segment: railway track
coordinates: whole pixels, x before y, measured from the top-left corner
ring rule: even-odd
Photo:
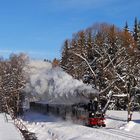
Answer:
[[[103,128],[99,131],[101,131],[105,133],[107,132],[111,134],[111,135],[114,134],[114,135],[123,137],[127,139],[128,140],[128,139],[133,140],[140,140],[140,137],[126,131],[123,131],[119,129],[107,128]]]

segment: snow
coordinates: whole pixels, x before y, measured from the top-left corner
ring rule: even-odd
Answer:
[[[23,140],[23,138],[20,132],[15,126],[13,123],[13,122],[9,115],[7,115],[7,117],[9,121],[7,123],[6,118],[4,113],[1,113],[0,116],[0,140]]]
[[[133,116],[133,120],[128,123],[126,121],[127,116],[127,112],[125,111],[107,111],[106,122],[107,126],[104,128],[92,128],[88,127],[78,124],[74,124],[73,122],[69,121],[63,121],[61,118],[57,118],[53,116],[44,115],[33,112],[27,112],[24,117],[23,122],[31,132],[34,132],[39,140],[94,140],[127,140],[140,140],[140,134],[139,136],[140,128],[140,113],[138,112],[134,112]]]
[[[87,85],[85,84],[81,81],[75,79],[71,76],[65,72],[59,67],[52,68],[52,67],[51,63],[47,62],[40,61],[36,60],[30,60],[25,70],[27,74],[27,77],[29,77],[28,82],[26,85],[25,89],[24,89],[27,94],[33,99],[31,100],[38,100],[36,101],[44,100],[50,103],[72,103],[76,103],[82,100],[85,102],[87,97],[92,95],[94,97],[98,92],[97,90],[93,89],[91,85]]]
[[[125,131],[129,131],[133,129],[136,124],[136,123],[132,121],[128,123],[123,127],[120,127],[120,129],[124,129]]]
[[[114,94],[113,97],[127,97],[129,95],[125,94]]]
[[[139,135],[140,129],[140,112],[133,112],[132,119],[133,120],[128,123],[125,121],[127,117],[127,112],[125,111],[113,111],[115,115],[116,114],[120,117],[117,119],[120,119],[120,121],[124,121],[125,122],[124,125],[123,125],[120,127],[118,127],[122,130],[128,131],[132,133],[136,133],[134,134]],[[116,116],[110,115],[112,118],[118,118]]]

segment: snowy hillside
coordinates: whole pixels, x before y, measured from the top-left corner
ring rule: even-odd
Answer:
[[[56,118],[52,116],[48,116],[35,113],[28,113],[26,114],[24,119],[24,123],[28,128],[31,131],[35,133],[39,140],[94,140],[127,140],[140,140],[140,134],[139,136],[140,128],[140,113],[134,111],[133,120],[128,123],[126,122],[126,118],[127,112],[123,111],[109,111],[108,110],[106,118],[107,116],[106,122],[107,126],[104,128],[92,128],[88,127],[78,124],[73,124],[73,123],[69,121],[66,122],[60,119]]]
[[[72,103],[78,102],[82,100],[84,101],[86,100],[85,97],[94,96],[98,93],[95,89],[92,88],[92,86],[84,84],[83,82],[72,78],[73,77],[69,75],[65,72],[59,67],[52,68],[52,67],[51,63],[47,62],[39,61],[31,60],[26,68],[26,72],[28,76],[28,82],[26,85],[26,86],[25,90],[31,98],[37,100],[44,100],[50,103],[69,103],[73,102]]]

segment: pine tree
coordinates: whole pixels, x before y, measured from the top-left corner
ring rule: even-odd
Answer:
[[[139,20],[138,29],[138,35],[137,44],[139,51],[140,49],[140,22]]]
[[[134,30],[133,37],[134,35],[134,39],[137,43],[138,33],[138,25],[137,18],[135,18],[134,26]]]
[[[127,20],[124,28],[124,31],[127,32],[129,31],[128,26]]]
[[[134,29],[134,34],[133,32],[134,39],[136,43],[138,49],[140,50],[140,22],[139,24],[137,18],[135,18]]]
[[[62,56],[60,64],[63,69],[67,71],[68,69],[68,58],[69,54],[68,56],[69,45],[69,41],[67,40],[66,39],[63,46],[62,55]]]

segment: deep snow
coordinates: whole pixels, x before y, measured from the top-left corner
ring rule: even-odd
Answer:
[[[139,135],[140,129],[140,113],[136,112],[134,112],[133,116],[133,120],[128,123],[126,121],[127,116],[127,112],[125,111],[107,111],[106,122],[107,126],[104,128],[92,128],[77,124],[75,124],[70,121],[64,121],[59,118],[54,118],[56,117],[44,115],[33,112],[29,112],[25,114],[23,123],[25,124],[30,131],[35,133],[39,140],[127,140],[140,140],[140,133]]]
[[[23,140],[23,137],[19,130],[17,129],[13,122],[13,121],[9,115],[4,116],[6,115],[4,113],[0,113],[0,140]],[[8,120],[8,121],[7,123],[6,116]]]

